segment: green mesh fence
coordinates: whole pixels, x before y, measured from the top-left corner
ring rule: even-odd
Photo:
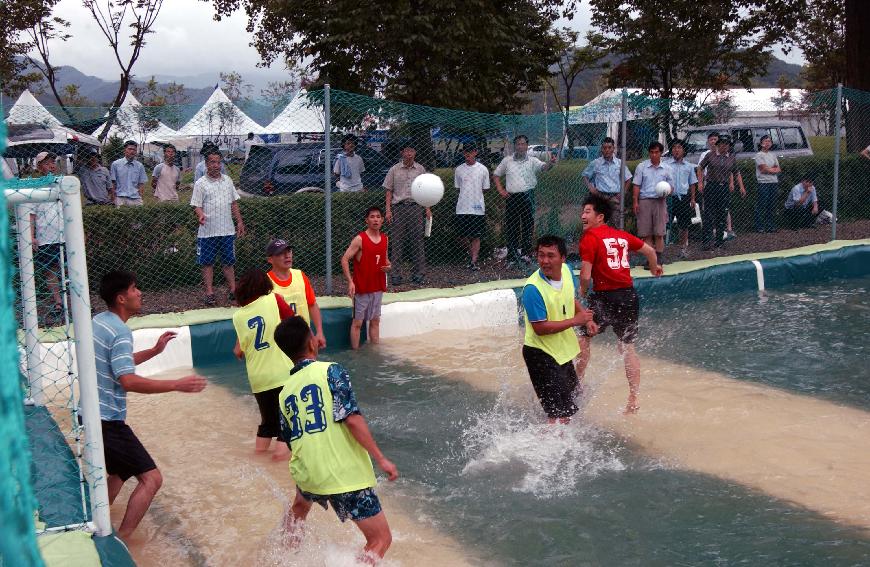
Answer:
[[[214,205],[219,190],[206,173],[203,151],[214,145],[220,153],[220,166],[241,197],[238,203],[246,234],[235,241],[235,271],[266,266],[264,249],[270,238],[285,238],[294,246],[294,265],[306,271],[319,293],[345,293],[339,258],[354,235],[364,228],[362,213],[372,204],[392,210],[384,229],[391,235],[392,290],[424,286],[441,287],[527,275],[534,265],[533,238],[549,232],[566,237],[573,254],[581,234],[580,204],[591,191],[606,194],[618,210],[611,222],[646,237],[662,251],[661,262],[784,249],[825,241],[837,238],[863,238],[870,235],[870,161],[860,153],[870,142],[870,116],[866,93],[834,90],[812,93],[794,89],[757,89],[702,93],[686,99],[656,99],[637,91],[608,91],[563,115],[499,115],[414,106],[332,90],[327,117],[324,91],[289,93],[285,104],[276,106],[231,100],[218,88],[203,105],[157,106],[128,97],[118,110],[44,107],[23,95],[9,115],[11,143],[5,155],[16,175],[30,176],[38,151],[54,151],[60,170],[80,176],[87,199],[84,217],[91,287],[108,269],[134,269],[144,290],[155,295],[146,303],[151,310],[174,311],[204,306],[205,296],[198,237],[235,234],[239,224],[229,208]],[[410,170],[433,172],[444,181],[444,198],[432,208],[432,236],[424,237],[424,209],[405,203]],[[706,175],[693,187],[699,163],[714,133],[726,140],[708,161]],[[649,181],[669,170],[676,194],[657,199]],[[231,305],[221,270],[214,270],[216,304]],[[649,147],[656,140],[664,144],[663,168],[648,166]],[[331,188],[331,252],[327,260],[326,187]],[[213,213],[201,227],[190,201],[205,204]],[[515,153],[514,137],[528,137],[527,159]],[[465,166],[465,149],[474,145],[478,167]],[[681,139],[684,156],[674,164],[671,143]],[[341,157],[345,136],[355,136],[353,152]],[[402,166],[402,152],[407,145],[414,148],[413,160]],[[124,141],[137,142],[129,162],[124,156]],[[835,137],[841,139],[839,159],[835,158]],[[384,186],[394,189],[388,208]],[[719,171],[733,157],[724,179]],[[709,160],[721,161],[711,173]]]
[[[16,336],[17,323],[14,316],[16,300],[13,290],[12,278],[15,256],[12,245],[13,241],[5,236],[9,234],[8,217],[0,215],[0,235],[4,236],[0,248],[0,342],[0,397],[0,565],[41,565],[34,537],[34,512],[37,508],[31,484],[31,454],[25,430],[23,407],[24,392],[19,376],[19,351]],[[0,124],[0,150],[6,150],[6,124]],[[6,175],[1,175],[0,186],[5,192],[7,185]],[[5,198],[0,192],[0,205],[6,206]]]

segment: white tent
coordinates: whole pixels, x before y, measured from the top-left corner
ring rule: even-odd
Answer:
[[[6,122],[10,124],[39,124],[51,127],[61,127],[61,122],[48,111],[33,95],[29,90],[25,89],[14,104],[10,109]]]
[[[269,125],[264,128],[265,132],[272,134],[305,133],[323,133],[325,120],[322,106],[311,102],[306,91],[302,88],[283,110]]]
[[[181,128],[177,132],[177,136],[194,136],[217,140],[246,137],[248,133],[261,134],[265,133],[264,129],[235,105],[220,88],[216,88],[210,97],[191,119]]]
[[[157,119],[149,119],[148,114],[148,107],[142,105],[129,91],[117,112],[115,120],[110,129],[107,137],[115,136],[125,139],[133,139],[142,146],[153,141],[165,141],[176,135],[175,131]],[[96,132],[102,132],[102,125]]]

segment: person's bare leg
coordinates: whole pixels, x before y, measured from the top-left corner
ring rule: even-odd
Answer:
[[[257,436],[255,439],[255,453],[263,453],[268,451],[271,444],[271,438]]]
[[[682,248],[687,248],[688,244],[688,240],[689,232],[688,230],[681,230],[680,244]]]
[[[55,269],[59,269],[57,265],[46,271],[46,282],[51,294],[55,305],[61,305],[62,303],[60,292],[60,287],[58,277]]]
[[[138,484],[131,494],[121,525],[118,531],[118,536],[123,539],[127,539],[137,527],[147,511],[154,497],[162,484],[162,475],[158,469],[154,469],[137,476]]]
[[[236,286],[234,266],[223,266],[222,270],[230,292],[235,294],[235,284]]]
[[[481,238],[472,238],[470,245],[470,251],[471,261],[473,264],[477,264],[478,260],[481,243]]]
[[[109,500],[111,506],[124,485],[124,481],[117,475],[109,475],[108,477],[107,484]]]
[[[578,340],[580,348],[580,352],[575,361],[575,369],[578,379],[578,384],[582,383],[584,379],[586,369],[591,358],[590,339],[589,337],[581,336]]]
[[[304,530],[304,523],[313,503],[304,500],[297,488],[297,492],[293,504],[287,510],[283,523],[284,534],[287,539],[287,543],[290,548],[296,548],[301,544]]]
[[[213,265],[205,265],[201,267],[204,286],[205,288],[205,294],[208,296],[213,294]]]
[[[379,330],[380,318],[369,320],[368,331],[368,340],[373,344],[379,344]]]
[[[275,447],[271,459],[274,461],[282,461],[289,460],[291,453],[289,448],[286,443],[280,439],[276,439]]]
[[[360,339],[361,329],[363,324],[363,320],[353,319],[350,330],[350,341],[352,350],[357,350],[360,345]],[[371,338],[369,335],[369,341]]]
[[[657,235],[653,237],[654,243],[654,248],[658,254],[663,253],[664,245],[664,236]]]
[[[367,540],[362,554],[357,560],[368,565],[374,565],[381,559],[382,559],[390,546],[392,541],[391,532],[387,520],[383,511],[374,516],[355,522]]]
[[[733,232],[732,219],[730,209],[727,211],[726,218],[726,233],[730,233]]]
[[[625,414],[636,413],[639,408],[637,397],[639,392],[640,376],[640,368],[639,359],[633,344],[627,344],[620,342],[618,348],[624,359],[626,377],[629,385],[629,394],[625,411]]]

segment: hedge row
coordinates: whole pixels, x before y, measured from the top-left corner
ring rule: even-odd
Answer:
[[[162,203],[138,208],[85,207],[84,215],[89,271],[93,285],[107,270],[121,268],[136,271],[144,289],[155,290],[198,284],[200,272],[195,260],[197,223],[190,205]],[[288,239],[295,247],[295,265],[316,277],[325,274],[324,196],[315,192],[267,198],[242,198],[241,210],[249,235],[237,241],[237,270],[264,265],[264,249],[269,240],[276,237]],[[536,191],[537,233],[556,232],[574,241],[579,234],[579,205],[587,192],[580,176],[585,162],[565,162],[543,175]],[[439,170],[446,187],[445,198],[433,208],[434,224],[432,237],[426,240],[427,262],[431,265],[462,265],[468,261],[466,248],[457,236],[453,221],[457,194],[451,170]],[[384,191],[375,190],[362,193],[340,193],[332,196],[333,274],[340,274],[340,257],[352,237],[364,228],[363,213],[371,205],[384,206]],[[840,172],[839,215],[841,220],[870,218],[870,163],[860,157],[850,156],[842,160]],[[813,171],[822,208],[831,209],[833,170],[833,158],[810,157],[783,161],[778,203],[784,203],[787,193],[807,171]],[[504,203],[495,190],[486,191],[487,229],[481,248],[482,257],[487,257],[495,247],[504,245],[503,232]],[[756,188],[753,162],[745,161],[741,166],[748,193],[746,199],[733,199],[732,214],[737,231],[752,230]],[[634,226],[633,218],[626,225]]]

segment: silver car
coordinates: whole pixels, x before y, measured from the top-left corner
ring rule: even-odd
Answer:
[[[745,159],[750,159],[760,150],[759,141],[765,135],[769,135],[773,143],[771,149],[780,159],[785,158],[812,156],[813,151],[800,123],[792,121],[770,121],[755,123],[738,123],[718,124],[689,128],[684,137],[686,144],[687,158],[694,163],[698,162],[702,153],[707,149],[707,137],[712,132],[731,135],[734,145],[733,149],[738,160]]]

